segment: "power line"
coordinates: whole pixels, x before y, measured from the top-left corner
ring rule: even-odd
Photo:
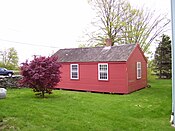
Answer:
[[[2,41],[4,41],[14,43],[25,45],[36,46],[44,47],[51,48],[60,48],[55,46],[39,45],[35,44],[34,44],[23,42],[14,41],[2,39],[0,39]]]

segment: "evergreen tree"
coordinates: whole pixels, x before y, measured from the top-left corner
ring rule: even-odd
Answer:
[[[155,68],[154,70],[159,77],[160,78],[165,78],[170,79],[171,77],[171,72],[172,74],[171,67],[171,41],[169,36],[163,34],[162,37],[161,41],[159,43],[158,47],[156,48],[154,60]]]

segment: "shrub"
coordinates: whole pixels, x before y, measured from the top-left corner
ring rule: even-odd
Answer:
[[[23,62],[21,68],[20,66],[21,71],[21,75],[23,76],[22,80],[20,82],[22,86],[26,86],[33,89],[34,92],[36,92],[36,95],[39,95],[43,97],[45,93],[51,94],[52,92],[53,87],[59,82],[60,82],[60,72],[59,68],[61,67],[60,63],[57,62],[57,57],[37,57],[35,56],[33,60],[30,62],[26,61],[24,64]]]

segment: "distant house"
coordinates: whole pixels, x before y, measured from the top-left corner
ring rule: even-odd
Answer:
[[[147,61],[139,45],[140,44],[128,44],[124,45],[100,47],[84,48],[61,49],[57,51],[54,55],[59,56],[59,61],[62,65],[61,72],[62,72],[61,77],[61,81],[55,88],[75,90],[79,90],[97,92],[102,92],[117,93],[126,94],[138,90],[147,86]]]

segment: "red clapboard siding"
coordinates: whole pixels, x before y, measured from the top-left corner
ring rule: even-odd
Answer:
[[[143,53],[140,48],[141,47],[137,46],[132,53],[127,62],[128,76],[128,93],[132,92],[136,90],[138,90],[147,86],[147,61],[143,54]],[[141,79],[137,79],[137,62],[141,62],[141,67],[142,71],[141,75]]]
[[[73,64],[71,63],[63,63],[62,66],[61,70],[62,74],[61,75],[62,77],[61,81],[57,86],[57,88],[68,89],[78,90],[93,91],[102,92],[121,93],[127,93],[127,88],[126,63],[124,62],[102,62],[104,63],[108,63],[108,67],[109,71],[108,74],[109,76],[108,81],[98,80],[98,64],[97,62],[93,62],[89,63],[85,62],[87,63],[73,63],[75,64],[79,64],[79,79],[77,80],[71,80],[70,77],[70,64]]]

